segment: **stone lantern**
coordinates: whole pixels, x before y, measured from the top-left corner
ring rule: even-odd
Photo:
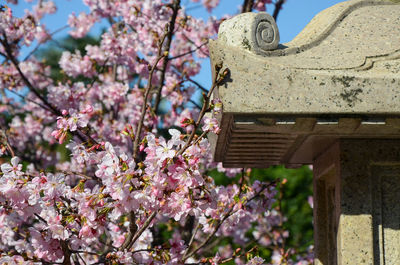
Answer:
[[[215,161],[222,162],[225,167],[265,167],[282,164],[290,168],[312,163],[314,170],[314,228],[316,264],[400,264],[400,1],[390,0],[351,0],[331,7],[318,14],[295,39],[288,43],[279,44],[279,33],[273,18],[265,13],[245,13],[223,22],[219,29],[218,40],[209,42],[212,66],[220,64],[231,71],[223,84],[216,88],[214,95],[222,100],[223,110],[219,117],[221,128],[220,134],[212,137]]]

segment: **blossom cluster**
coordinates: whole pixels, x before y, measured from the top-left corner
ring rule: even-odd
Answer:
[[[62,51],[57,65],[50,66],[33,52],[52,38],[42,21],[44,17],[57,11],[55,1],[39,0],[21,17],[15,17],[10,6],[0,5],[0,89],[1,93],[0,112],[0,157],[1,161],[0,186],[0,264],[168,264],[203,263],[220,264],[232,259],[237,264],[265,264],[267,257],[259,257],[255,248],[246,248],[250,243],[275,249],[271,263],[304,264],[313,260],[309,257],[296,257],[295,251],[284,249],[282,243],[289,235],[282,228],[283,217],[274,207],[276,200],[276,184],[250,179],[250,170],[226,169],[213,161],[207,134],[220,132],[217,116],[223,107],[221,101],[192,79],[201,71],[200,59],[208,57],[207,40],[216,35],[220,19],[212,17],[206,21],[188,15],[181,1],[149,0],[82,0],[89,8],[89,13],[71,14],[67,22],[70,28],[70,37],[78,39],[86,36],[94,24],[106,19],[111,25],[99,38],[97,44],[86,45],[84,49]],[[230,185],[218,185],[211,175],[218,171],[230,178]],[[204,106],[192,107],[197,91],[203,91]],[[226,238],[232,244],[214,249],[207,244]],[[220,0],[203,0],[202,5],[209,11],[218,6]],[[37,45],[31,54],[22,59],[21,50]],[[227,70],[216,74],[215,81],[224,79]],[[18,4],[18,0],[7,0],[11,4]],[[55,71],[60,78],[51,77]]]

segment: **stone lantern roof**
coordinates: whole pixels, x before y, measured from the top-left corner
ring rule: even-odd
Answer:
[[[351,0],[331,7],[318,14],[295,39],[288,43],[279,44],[279,32],[274,20],[266,13],[245,13],[223,22],[219,29],[218,40],[210,42],[210,53],[212,66],[222,63],[223,67],[231,71],[224,83],[217,88],[214,96],[222,100],[223,110],[219,117],[222,130],[218,136],[210,137],[214,145],[214,157],[216,161],[223,162],[224,167],[267,167],[271,165],[284,164],[289,167],[312,163],[313,159],[338,138],[355,137],[360,138],[400,138],[400,5],[395,0]]]

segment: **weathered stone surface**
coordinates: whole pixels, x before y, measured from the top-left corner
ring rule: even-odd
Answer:
[[[358,139],[342,139],[337,141],[322,154],[318,156],[314,164],[314,226],[316,264],[328,265],[333,264],[347,265],[360,264],[397,264],[400,260],[400,207],[398,202],[400,198],[400,140]]]
[[[210,46],[212,64],[222,63],[231,70],[230,80],[218,89],[218,93],[224,104],[224,112],[269,113],[376,113],[400,113],[400,78],[399,74],[400,68],[400,6],[391,1],[367,1],[355,0],[342,3],[326,10],[317,16],[312,21],[293,41],[283,45],[274,51],[251,52],[257,48],[252,39],[257,32],[248,28],[256,28],[257,19],[248,14],[239,16],[222,24],[217,41],[211,41]]]

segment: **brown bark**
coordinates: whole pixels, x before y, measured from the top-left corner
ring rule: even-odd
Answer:
[[[278,0],[275,4],[275,8],[273,14],[274,15],[272,15],[275,20],[276,21],[279,14],[282,8],[282,6],[285,2],[285,0]]]
[[[253,7],[254,3],[254,0],[244,0],[244,2],[242,6],[242,12],[240,13],[252,12]]]

